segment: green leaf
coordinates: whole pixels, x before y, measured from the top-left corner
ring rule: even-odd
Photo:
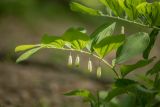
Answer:
[[[137,74],[136,76],[137,80],[143,82],[143,83],[146,87],[150,89],[153,88],[154,81],[150,78],[145,75],[140,74],[142,75]]]
[[[147,74],[151,74],[152,75],[156,73],[160,72],[160,60],[157,62],[156,63],[153,67],[153,68],[150,69],[147,73]]]
[[[19,45],[21,46],[17,46],[15,49],[15,52],[25,51],[39,46],[40,45]]]
[[[37,47],[39,48],[34,48],[26,52],[19,57],[16,61],[18,63],[27,59],[32,55],[42,48],[43,47]]]
[[[107,97],[106,97],[105,101],[109,102],[110,101],[115,97],[122,94],[126,93],[126,90],[122,88],[115,88],[110,91],[109,92]]]
[[[64,42],[62,38],[57,36],[52,36],[44,35],[42,38],[41,43],[43,44],[47,44],[51,45],[56,48],[63,48],[65,43]]]
[[[154,80],[154,88],[160,92],[160,75],[157,73]]]
[[[134,34],[128,37],[125,41],[125,42],[122,47],[121,46],[119,51],[118,49],[118,54],[116,55],[118,55],[116,59],[116,63],[117,63],[119,64],[124,62],[137,55],[143,53],[143,52],[147,47],[149,43],[150,39],[149,40],[149,36],[148,34],[143,32],[139,32],[139,33]]]
[[[117,35],[115,36],[109,36],[104,39],[100,42],[98,44],[94,45],[94,49],[97,54],[102,58],[104,58],[106,54],[107,54],[113,50],[119,48],[117,47],[121,46],[125,39],[125,36],[123,35]]]
[[[151,3],[145,2],[137,6],[137,10],[139,14],[140,17],[144,17],[147,23],[151,26],[160,26],[160,2],[155,2]]]
[[[105,6],[110,8],[116,16],[123,16],[123,10],[120,6],[118,0],[100,0]]]
[[[72,28],[69,29],[64,33],[62,39],[63,37],[63,39],[66,43],[67,46],[71,46],[71,48],[79,50],[81,50],[86,47],[87,44],[89,40],[89,36],[87,34],[83,33],[80,31],[76,29]]]
[[[84,98],[85,101],[95,101],[95,99],[93,95],[87,90],[73,90],[73,91],[66,93],[63,95],[70,96],[78,96]]]
[[[83,13],[91,15],[100,16],[102,13],[99,11],[88,7],[78,3],[74,2],[73,1],[70,5],[72,11],[73,10],[74,11]]]
[[[121,88],[122,88],[126,87],[130,85],[137,84],[137,82],[129,79],[117,79],[115,83],[115,86]]]
[[[151,58],[150,60],[141,60],[134,64],[130,65],[124,65],[120,66],[120,71],[123,77],[124,77],[129,73],[136,69],[143,67],[151,63],[155,58]]]
[[[117,96],[122,94],[127,93],[128,89],[130,89],[131,86],[132,88],[134,84],[136,84],[138,83],[132,80],[126,79],[117,79],[115,83],[116,88],[113,88],[111,91],[110,90],[106,99],[106,101],[109,101],[113,98]]]
[[[106,24],[102,25],[95,30],[90,36],[90,38],[91,38],[89,43],[87,47],[89,51],[94,52],[94,48],[93,50],[94,45],[98,44],[99,43],[104,39],[107,37],[112,35],[114,31],[116,23],[114,23],[116,22],[112,23],[109,27],[108,24]]]
[[[150,41],[148,46],[143,53],[143,57],[144,59],[148,59],[150,52],[155,43],[157,37],[159,32],[159,30],[155,29],[153,29],[149,36],[150,37]]]
[[[136,6],[137,6],[141,3],[146,1],[144,0],[118,0],[120,5],[124,10],[130,19],[133,20],[137,19],[138,13],[137,8],[136,10]]]

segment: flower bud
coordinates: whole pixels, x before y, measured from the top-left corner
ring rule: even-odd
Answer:
[[[68,66],[72,66],[72,55],[70,53],[68,60]]]
[[[92,63],[90,59],[89,58],[88,64],[88,68],[89,72],[92,72]]]
[[[80,63],[80,58],[78,54],[75,61],[75,66],[78,67],[79,67]]]
[[[101,67],[100,65],[97,69],[97,77],[100,78],[101,76]]]
[[[125,30],[123,25],[121,28],[121,34],[125,34]]]

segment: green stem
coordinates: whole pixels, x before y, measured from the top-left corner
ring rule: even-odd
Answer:
[[[120,76],[115,69],[116,68],[112,68],[112,69],[116,75],[118,79],[122,78]]]

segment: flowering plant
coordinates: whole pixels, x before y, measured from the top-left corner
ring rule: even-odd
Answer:
[[[160,71],[160,61],[157,61],[153,67],[146,72],[144,76],[136,76],[140,78],[140,81],[135,80],[127,77],[128,74],[138,69],[148,65],[153,62],[155,62],[155,56],[150,55],[150,52],[156,40],[156,38],[160,30],[160,2],[156,1],[149,3],[145,0],[99,0],[104,5],[106,9],[101,11],[88,7],[76,2],[72,2],[70,6],[72,10],[96,16],[108,17],[112,18],[116,21],[110,25],[104,24],[97,28],[92,34],[88,35],[85,29],[79,28],[69,28],[65,33],[60,36],[54,36],[44,35],[40,43],[33,45],[21,45],[16,47],[15,51],[17,52],[26,51],[17,59],[17,63],[27,59],[32,55],[41,49],[48,48],[54,49],[58,49],[70,52],[68,61],[68,65],[73,66],[72,51],[75,51],[93,56],[99,59],[99,66],[97,69],[97,77],[101,78],[101,73],[102,71],[101,66],[101,62],[105,64],[114,72],[116,79],[110,91],[105,92],[98,92],[95,97],[90,91],[86,90],[75,90],[65,94],[69,96],[73,95],[76,96],[81,96],[85,101],[90,103],[91,107],[126,107],[130,106],[137,107],[156,107],[160,106],[160,79],[159,75]],[[143,32],[136,32],[129,36],[125,34],[125,29],[123,26],[119,34],[114,34],[115,29],[117,20],[128,22],[130,25],[135,24],[144,27],[149,28],[152,30],[150,34]],[[114,99],[118,96],[123,94],[127,94],[127,98],[128,105],[126,106]],[[143,54],[143,57],[134,64],[125,64],[123,63],[134,57]],[[116,57],[113,59],[111,64],[103,58],[113,51],[116,51]],[[92,60],[88,57],[88,70],[92,73]],[[79,66],[80,62],[80,57],[78,54],[75,61],[75,66]]]

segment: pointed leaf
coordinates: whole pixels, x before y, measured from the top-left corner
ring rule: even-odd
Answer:
[[[17,46],[15,49],[15,52],[25,51],[39,46],[40,45],[19,45],[21,46]]]
[[[120,54],[116,54],[118,55],[116,59],[116,63],[118,63],[118,64],[122,63],[135,56],[139,54],[143,53],[143,52],[147,47],[149,43],[150,39],[149,40],[149,36],[148,34],[143,32],[139,32],[139,33],[134,34],[128,37],[125,41],[125,42],[121,48],[118,52]]]
[[[26,52],[19,57],[16,61],[18,63],[27,59],[32,55],[42,48],[43,47],[37,47],[39,48],[34,48]]]
[[[155,58],[151,58],[150,60],[141,60],[134,64],[130,65],[123,65],[120,67],[120,71],[123,77],[124,77],[129,73],[135,70],[136,69],[143,67],[151,63]]]
[[[94,46],[94,49],[97,54],[102,58],[104,58],[106,54],[107,54],[113,50],[118,48],[118,47],[122,45],[125,39],[125,36],[123,35],[118,35],[114,36],[109,36],[104,39],[100,42]]]
[[[87,44],[89,40],[89,36],[87,34],[83,33],[80,31],[76,29],[72,28],[68,29],[63,35],[63,40],[66,42],[67,46],[71,46],[71,48],[79,50],[81,50],[86,47]]]
[[[109,26],[106,24],[103,25],[99,27],[92,33],[90,37],[91,39],[89,42],[88,47],[87,47],[89,51],[94,52],[94,48],[93,50],[94,45],[98,44],[99,43],[104,39],[107,37],[112,35],[114,31],[116,23],[115,22]]]
[[[73,1],[70,5],[72,11],[73,10],[74,11],[83,13],[92,15],[99,16],[102,14],[100,11],[90,8],[81,4],[74,2]]]

